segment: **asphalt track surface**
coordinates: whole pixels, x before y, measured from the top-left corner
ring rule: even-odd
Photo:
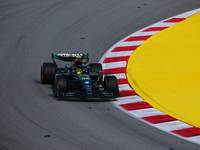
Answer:
[[[123,38],[132,33],[151,24],[178,14],[195,9],[200,7],[200,0],[168,0],[164,1],[156,0],[128,0],[124,1],[116,0],[103,0],[99,1],[89,0],[65,0],[27,1],[23,0],[13,1],[0,0],[0,77],[1,81],[0,88],[0,149],[5,150],[67,150],[105,149],[114,150],[128,149],[141,150],[195,150],[200,149],[200,146],[183,140],[156,129],[138,120],[131,117],[119,110],[108,101],[102,100],[72,99],[54,99],[50,85],[42,85],[40,82],[40,66],[42,62],[51,61],[50,56],[51,52],[89,52],[90,56],[90,62],[98,62],[104,53],[113,45]]]

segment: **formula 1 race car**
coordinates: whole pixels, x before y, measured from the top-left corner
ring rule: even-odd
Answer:
[[[53,93],[55,97],[88,97],[111,98],[118,97],[119,95],[118,83],[116,77],[112,75],[105,75],[103,81],[103,74],[102,65],[99,63],[91,63],[88,65],[85,64],[89,61],[89,57],[88,53],[79,53],[74,54],[68,53],[52,53],[52,55],[53,63],[43,63],[41,67],[41,80],[42,84],[52,84],[53,88]],[[72,65],[66,64],[63,65],[66,67],[62,68],[58,67],[57,63],[56,63],[55,59],[70,63]]]

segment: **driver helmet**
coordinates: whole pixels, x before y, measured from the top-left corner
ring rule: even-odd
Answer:
[[[83,64],[82,60],[78,59],[76,60],[75,61],[75,66],[82,66]]]

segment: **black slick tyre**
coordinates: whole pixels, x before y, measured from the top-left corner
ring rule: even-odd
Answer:
[[[54,80],[54,77],[56,73],[56,65],[53,63],[43,63],[41,66],[41,80],[42,84],[53,84]]]
[[[103,72],[102,65],[99,63],[91,63],[87,66],[90,67],[90,71],[92,74],[96,74],[98,73],[101,75],[98,77],[101,82],[103,78]]]
[[[112,92],[113,92],[113,96],[119,97],[117,96],[119,96],[119,92],[117,78],[114,76],[105,76],[104,79],[104,88],[109,91]]]
[[[57,75],[56,74],[55,79],[53,86],[54,86],[53,89],[53,93],[55,97],[60,97],[60,95],[61,93],[66,91],[67,89],[67,80],[65,76],[61,75]]]

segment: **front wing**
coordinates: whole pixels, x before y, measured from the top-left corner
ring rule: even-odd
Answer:
[[[67,97],[65,98],[72,97],[76,97],[91,98],[115,98],[119,96],[117,95],[113,92],[107,91],[106,90],[94,91],[89,95],[84,91],[74,90],[68,90],[70,91],[61,92],[57,91],[57,97],[64,97],[62,98]]]

